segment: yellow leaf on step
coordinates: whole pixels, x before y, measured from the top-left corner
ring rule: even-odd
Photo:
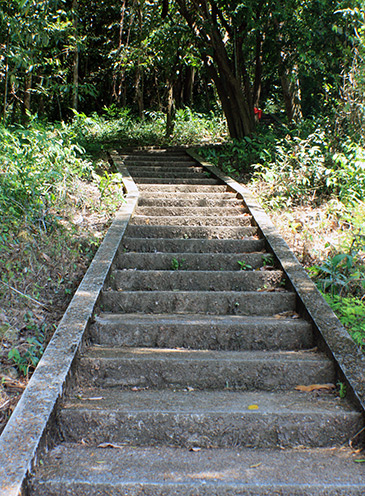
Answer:
[[[313,384],[311,385],[306,386],[304,385],[299,385],[295,387],[295,389],[301,391],[306,392],[310,392],[318,390],[323,390],[321,389],[327,390],[331,390],[335,388],[335,385],[333,384]]]

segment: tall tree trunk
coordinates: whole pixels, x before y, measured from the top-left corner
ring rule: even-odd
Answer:
[[[172,135],[174,127],[174,116],[175,110],[174,105],[173,88],[173,84],[171,80],[167,80],[167,102],[166,123],[166,137],[170,137]]]
[[[31,97],[32,77],[32,73],[28,72],[26,75],[24,83],[24,94],[22,110],[22,121],[24,125],[29,119],[28,114],[30,113],[31,109]]]
[[[144,103],[143,100],[143,75],[140,63],[138,60],[137,72],[136,70],[135,89],[135,101],[137,102],[139,115],[140,118],[143,118]]]
[[[183,87],[183,103],[188,106],[191,106],[193,102],[193,89],[195,77],[195,72],[196,74],[195,68],[190,66],[186,66],[186,72],[184,80],[185,83]]]
[[[298,122],[302,119],[301,98],[300,85],[297,66],[293,61],[288,62],[291,57],[283,52],[282,34],[281,31],[282,26],[274,17],[274,23],[277,35],[276,42],[276,46],[278,65],[278,73],[280,78],[287,118],[289,122]]]
[[[73,0],[72,8],[73,14],[73,28],[75,40],[74,56],[73,65],[73,81],[72,104],[72,108],[76,110],[78,109],[79,85],[79,52],[77,40],[77,29],[78,21],[77,16],[78,0]]]
[[[251,136],[255,129],[255,122],[253,109],[245,97],[245,96],[240,83],[235,77],[228,77],[224,74],[220,75],[213,65],[208,64],[207,67],[210,75],[216,86],[217,92],[222,104],[222,108],[226,118],[230,135],[232,138],[241,139],[247,136]]]
[[[227,122],[230,134],[232,138],[242,139],[243,137],[252,135],[255,129],[252,89],[245,64],[240,53],[243,41],[241,32],[237,32],[237,36],[234,40],[234,55],[228,53],[217,19],[217,15],[227,30],[231,31],[215,2],[210,2],[211,9],[206,0],[194,2],[195,13],[188,6],[186,0],[177,0],[180,12],[190,27],[195,37],[209,74],[215,84]],[[196,12],[197,17],[193,17]]]
[[[297,123],[303,118],[301,104],[301,99],[300,84],[296,67],[294,67],[291,73],[285,68],[283,64],[279,64],[279,73],[283,94],[286,112],[287,117],[289,122],[293,122]]]
[[[3,110],[3,121],[5,124],[6,118],[7,106],[8,102],[8,98],[9,76],[9,67],[8,52],[10,40],[9,26],[8,25],[7,42],[6,40],[5,53],[5,82],[4,89]]]

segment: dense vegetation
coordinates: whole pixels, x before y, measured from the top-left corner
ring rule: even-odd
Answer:
[[[101,2],[77,0],[0,0],[0,214],[3,220],[0,229],[0,339],[5,367],[13,365],[26,376],[35,366],[50,335],[97,246],[114,210],[122,202],[119,173],[108,164],[106,151],[116,145],[203,145],[200,153],[214,161],[228,173],[246,182],[258,193],[299,256],[360,346],[364,345],[365,327],[364,293],[365,141],[365,14],[361,2],[320,0],[253,1],[193,0],[126,0]],[[263,110],[261,121],[257,109]]]

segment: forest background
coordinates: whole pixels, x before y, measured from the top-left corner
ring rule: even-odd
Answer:
[[[360,347],[365,345],[365,232],[365,12],[361,1],[304,0],[242,1],[202,0],[101,0],[0,0],[0,293],[0,356],[3,403],[0,398],[0,422],[8,417],[15,403],[5,394],[22,391],[107,228],[115,210],[123,200],[121,176],[108,161],[107,149],[135,146],[195,145],[201,154],[256,192],[290,245]]]

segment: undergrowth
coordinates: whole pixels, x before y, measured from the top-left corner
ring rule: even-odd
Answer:
[[[259,196],[262,203],[281,229],[290,244],[342,322],[360,347],[365,346],[365,324],[363,316],[365,309],[365,202],[365,151],[361,138],[336,132],[329,119],[323,118],[303,122],[295,128],[283,125],[276,127],[261,125],[255,137],[229,141],[220,146],[208,147],[199,150],[203,157],[214,163],[229,175],[248,184]]]
[[[72,128],[78,143],[82,144],[87,150],[95,152],[101,149],[114,147],[121,148],[125,146],[176,146],[181,145],[186,146],[199,145],[209,142],[223,142],[227,136],[227,130],[225,120],[219,115],[211,114],[202,114],[194,112],[188,108],[176,110],[173,133],[166,137],[166,116],[163,112],[153,111],[145,111],[142,119],[132,115],[129,109],[118,109],[111,107],[104,109],[104,115],[95,114],[89,115],[75,112]]]
[[[123,200],[122,177],[104,160],[93,161],[85,156],[85,151],[77,142],[73,126],[64,124],[48,125],[33,118],[27,126],[0,127],[0,253],[0,371],[3,378],[17,378],[19,374],[27,378],[34,369],[46,345],[95,252],[115,210]]]

